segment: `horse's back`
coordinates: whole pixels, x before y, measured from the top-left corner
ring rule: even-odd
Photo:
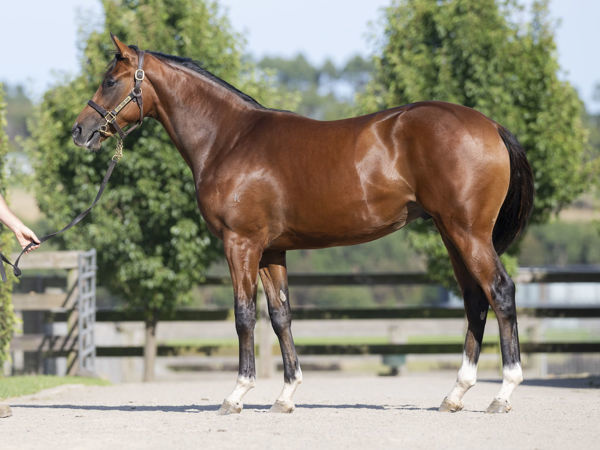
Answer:
[[[343,200],[368,204],[376,203],[389,195],[399,201],[414,201],[431,193],[440,198],[452,196],[460,201],[475,184],[481,187],[491,183],[505,191],[509,180],[509,158],[495,122],[473,109],[445,102],[430,101],[410,104],[368,115],[336,121],[322,122],[296,117],[288,125],[277,133],[281,141],[272,147],[268,159],[275,170],[286,171],[291,190],[301,190],[315,202],[332,199],[342,208],[351,206]]]

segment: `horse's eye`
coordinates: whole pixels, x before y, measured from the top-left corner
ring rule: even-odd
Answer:
[[[106,87],[111,87],[115,85],[117,81],[111,78],[109,80],[108,78],[105,82]]]

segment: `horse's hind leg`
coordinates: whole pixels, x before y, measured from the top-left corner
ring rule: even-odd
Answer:
[[[291,413],[295,408],[292,398],[298,385],[302,382],[302,375],[295,348],[291,331],[291,309],[289,300],[285,252],[275,252],[269,253],[265,252],[260,263],[260,276],[267,296],[269,313],[271,320],[272,326],[278,338],[283,359],[284,377],[284,386],[280,395],[271,408],[271,412]]]
[[[498,264],[502,270],[498,270],[493,286],[493,297],[494,301],[491,305],[497,317],[500,335],[500,341],[503,364],[503,382],[500,390],[487,409],[487,413],[498,413],[507,412],[511,409],[510,396],[514,390],[523,380],[520,356],[515,298],[515,285],[498,260]]]
[[[240,413],[243,406],[242,398],[255,384],[254,328],[256,321],[256,301],[258,266],[262,251],[250,240],[236,235],[230,235],[224,241],[226,258],[230,269],[234,292],[235,323],[239,344],[239,361],[238,376],[236,386],[232,392],[224,401],[218,414],[225,414]]]
[[[484,332],[489,304],[482,290],[477,282],[466,269],[459,254],[452,243],[444,239],[447,248],[451,259],[455,274],[462,291],[468,324],[465,341],[462,364],[458,372],[456,383],[448,395],[443,401],[439,410],[446,412],[454,412],[462,410],[463,406],[462,397],[476,382],[477,368]]]
[[[465,227],[458,226],[456,221],[450,222],[454,227],[447,227],[443,222],[435,221],[445,239],[452,243],[455,248],[468,272],[477,283],[496,315],[499,324],[500,338],[503,366],[503,383],[499,392],[488,408],[486,412],[507,412],[511,409],[510,402],[510,396],[514,389],[522,380],[522,375],[516,317],[515,294],[515,285],[506,272],[493,247],[491,236],[491,230],[484,232],[478,231],[477,226]],[[467,307],[467,313],[471,322],[472,314]],[[466,347],[470,340],[467,333]]]

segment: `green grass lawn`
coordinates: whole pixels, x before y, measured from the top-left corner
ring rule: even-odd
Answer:
[[[568,342],[572,341],[595,342],[600,341],[600,336],[593,334],[590,330],[584,329],[549,329],[545,331],[544,336],[547,341],[563,341]]]
[[[294,339],[296,345],[312,345],[319,344],[328,345],[361,344],[365,345],[388,344],[390,340],[384,336],[339,336],[341,337],[334,336],[332,337],[300,337]],[[174,346],[215,346],[234,347],[237,349],[238,343],[237,339],[227,339],[181,339],[171,340],[164,342],[165,345]]]
[[[314,337],[301,337],[295,338],[295,344],[300,345],[369,345],[390,344],[389,336],[332,336],[326,337],[316,336]],[[600,339],[586,330],[548,330],[545,334],[545,339],[540,339],[540,341],[573,341],[596,342]],[[229,347],[237,349],[238,343],[236,338],[228,339],[224,338],[220,339],[210,339],[195,338],[191,339],[177,339],[167,341],[162,344],[173,346],[206,346]],[[435,335],[424,335],[408,336],[405,343],[410,344],[433,344],[444,343],[463,344],[465,337],[464,335],[445,335],[437,334]],[[499,338],[497,334],[484,335],[484,343],[499,343]],[[533,340],[524,332],[520,336],[520,342],[529,342]]]
[[[103,385],[110,385],[108,381],[96,378],[92,378],[72,376],[66,376],[62,377],[58,376],[42,375],[30,375],[26,376],[0,377],[0,400],[2,399],[26,395],[33,394],[42,390],[66,384]]]

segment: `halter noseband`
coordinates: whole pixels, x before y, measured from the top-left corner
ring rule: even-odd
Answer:
[[[121,141],[136,128],[141,125],[144,117],[143,110],[143,105],[142,90],[140,86],[145,77],[145,73],[143,69],[142,70],[145,51],[138,51],[138,67],[134,75],[135,83],[131,92],[112,111],[108,111],[96,103],[92,100],[88,100],[88,105],[96,111],[105,119],[106,123],[100,126],[99,133],[106,137],[114,135],[108,129],[112,125],[119,135]],[[135,101],[140,111],[140,116],[138,122],[125,131],[119,126],[116,120],[118,115],[131,101]]]

